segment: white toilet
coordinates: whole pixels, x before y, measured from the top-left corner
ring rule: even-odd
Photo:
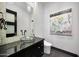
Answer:
[[[50,54],[51,50],[51,48],[52,44],[46,41],[44,41],[44,53],[49,54]]]

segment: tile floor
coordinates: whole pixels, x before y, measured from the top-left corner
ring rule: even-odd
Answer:
[[[52,48],[51,51],[52,52],[48,55],[49,54],[44,54],[43,57],[74,57],[70,55],[60,51]]]

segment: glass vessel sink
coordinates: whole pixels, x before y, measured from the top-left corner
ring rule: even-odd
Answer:
[[[28,37],[25,36],[20,39],[22,42],[30,42],[28,43],[33,42],[34,42],[34,37],[30,37],[32,36]]]
[[[21,41],[20,49],[24,48],[26,46],[26,43],[27,45],[29,44],[32,44],[34,42],[34,38],[33,37],[28,37],[26,38],[26,37],[23,37],[20,39]],[[29,43],[27,44],[27,43]]]

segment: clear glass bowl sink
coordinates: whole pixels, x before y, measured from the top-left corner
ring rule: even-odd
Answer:
[[[23,42],[34,42],[34,38],[33,37],[29,37],[25,38],[27,37],[22,37],[20,40]]]

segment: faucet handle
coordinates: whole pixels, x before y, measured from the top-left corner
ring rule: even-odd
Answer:
[[[24,30],[24,36],[26,31],[27,33],[27,30]]]
[[[22,34],[23,36],[23,30],[20,30]]]

